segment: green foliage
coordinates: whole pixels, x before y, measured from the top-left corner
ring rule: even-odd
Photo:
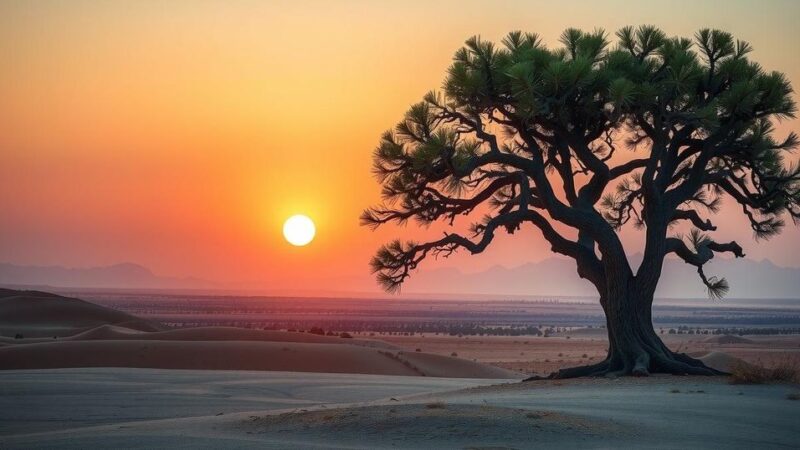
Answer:
[[[768,238],[782,230],[785,214],[794,220],[800,218],[800,169],[787,164],[785,155],[800,143],[793,132],[783,139],[775,138],[774,121],[796,117],[791,85],[783,73],[767,71],[749,59],[753,48],[724,30],[700,29],[693,38],[670,37],[654,26],[624,27],[615,33],[616,44],[602,28],[590,32],[569,28],[560,35],[558,48],[548,48],[536,33],[511,32],[497,44],[472,36],[455,54],[440,91],[430,91],[421,102],[413,105],[394,129],[383,134],[374,155],[374,171],[383,185],[384,204],[363,212],[362,222],[371,226],[414,219],[425,225],[437,220],[453,221],[457,216],[467,215],[483,204],[491,214],[472,229],[481,238],[491,221],[527,208],[544,211],[548,221],[573,215],[552,214],[559,203],[579,214],[595,214],[614,231],[632,220],[635,226],[650,227],[647,208],[701,207],[705,213],[716,213],[724,194],[740,204],[758,238]],[[387,287],[406,278],[408,269],[436,245],[425,246],[393,243],[379,252],[375,269]],[[608,177],[617,167],[610,163],[620,142],[647,162]],[[563,199],[547,199],[552,186],[539,186],[544,176],[575,192]],[[696,253],[711,253],[709,236],[693,232],[688,242]],[[704,279],[711,296],[722,296],[729,288],[724,279]],[[591,217],[566,224],[579,231],[601,232]],[[502,224],[509,232],[519,228],[519,219]],[[593,236],[591,242],[607,241]]]

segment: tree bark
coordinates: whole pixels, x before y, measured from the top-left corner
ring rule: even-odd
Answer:
[[[637,293],[632,283],[621,283],[608,290],[608,294],[601,297],[600,302],[605,312],[609,346],[606,359],[596,364],[564,369],[552,373],[549,378],[559,379],[589,376],[646,376],[652,373],[663,373],[679,375],[721,375],[725,373],[708,367],[702,362],[685,354],[671,351],[662,341],[654,330],[652,323],[652,296],[644,298]]]

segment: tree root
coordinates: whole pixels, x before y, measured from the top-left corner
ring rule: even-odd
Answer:
[[[727,373],[706,366],[703,362],[683,354],[672,353],[672,358],[665,358],[661,357],[656,359],[655,363],[658,367],[658,371],[662,373],[669,373],[675,375],[704,375],[708,376],[719,375],[727,375]]]
[[[727,373],[708,367],[701,361],[682,353],[671,352],[667,354],[656,354],[652,355],[647,353],[640,354],[635,361],[624,363],[618,359],[614,360],[608,358],[601,362],[594,364],[561,369],[545,377],[539,376],[532,376],[522,381],[529,381],[551,379],[563,379],[587,377],[647,376],[658,373],[677,375],[702,375],[706,376],[727,375]]]

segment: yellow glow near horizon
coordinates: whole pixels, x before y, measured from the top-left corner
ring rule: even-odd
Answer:
[[[300,214],[291,217],[286,220],[283,227],[283,233],[286,241],[295,246],[304,246],[311,242],[315,235],[315,226],[312,220],[307,216]]]

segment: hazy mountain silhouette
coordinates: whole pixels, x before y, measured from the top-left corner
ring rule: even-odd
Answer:
[[[83,268],[69,268],[58,266],[24,266],[5,263],[0,263],[0,284],[22,286],[48,286],[70,288],[131,288],[154,289],[191,289],[202,288],[206,289],[216,287],[215,283],[195,278],[178,278],[157,276],[145,267],[131,263],[124,263],[107,266]]]
[[[377,293],[377,287],[369,275],[330,283],[330,290],[323,292],[307,292],[298,287],[292,289],[288,286],[271,285],[267,282],[218,283],[196,278],[178,278],[157,276],[144,266],[129,263],[87,268],[67,268],[59,266],[25,266],[0,263],[0,284],[8,286],[45,286],[67,288],[179,289],[212,291],[216,290],[285,295],[343,295],[357,291]],[[596,297],[596,292],[591,284],[576,275],[573,261],[564,258],[552,257],[542,261],[510,268],[495,266],[481,272],[466,272],[453,268],[421,270],[414,274],[403,287],[404,294],[440,294],[450,296],[461,294],[499,296],[531,296]],[[800,298],[800,269],[780,267],[767,260],[733,259],[716,258],[707,265],[706,274],[728,278],[731,287],[728,298]],[[656,298],[704,298],[706,294],[694,267],[675,259],[666,259]],[[641,262],[641,254],[630,257],[634,267]]]
[[[454,293],[559,296],[596,296],[596,291],[590,283],[577,277],[573,260],[552,257],[537,263],[530,263],[511,268],[496,266],[477,273],[466,273],[453,268],[424,271],[420,271],[412,276],[403,287],[403,293]],[[728,259],[716,258],[706,265],[706,274],[727,278],[731,286],[728,298],[800,298],[800,269],[779,267],[767,260],[757,261],[749,259]],[[703,298],[706,293],[694,267],[676,259],[666,259],[656,298]],[[635,268],[641,261],[641,253],[630,258]]]

